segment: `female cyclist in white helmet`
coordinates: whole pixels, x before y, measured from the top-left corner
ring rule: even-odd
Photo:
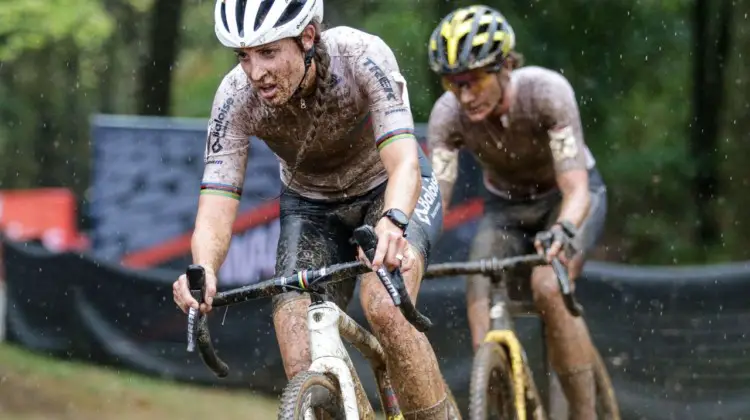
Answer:
[[[193,261],[206,267],[208,295],[216,293],[216,274],[225,258],[245,178],[250,136],[261,138],[279,157],[284,188],[280,196],[280,232],[276,262],[277,275],[289,275],[298,270],[353,260],[359,251],[348,242],[355,228],[366,223],[374,226],[380,242],[372,266],[400,267],[411,296],[415,301],[431,247],[442,227],[442,207],[437,181],[413,134],[413,123],[406,86],[393,52],[380,38],[352,28],[338,27],[322,32],[323,0],[217,0],[215,12],[215,32],[224,46],[234,49],[241,63],[227,74],[216,92],[208,133],[203,181],[192,245]],[[367,319],[388,356],[388,370],[406,419],[459,419],[440,373],[436,357],[427,338],[407,322],[373,272],[361,277],[360,297]],[[274,298],[274,325],[288,379],[310,366],[310,354],[305,325],[309,298],[294,291]],[[174,299],[183,311],[200,306],[190,295],[183,275],[174,283]],[[353,282],[329,286],[326,292],[344,310],[354,292]],[[211,299],[199,309],[209,311]],[[359,413],[370,419],[373,413]]]

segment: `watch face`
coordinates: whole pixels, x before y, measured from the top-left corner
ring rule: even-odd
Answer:
[[[389,216],[397,223],[400,225],[405,226],[408,224],[408,220],[405,216],[405,214],[399,211],[396,211],[392,210],[388,212]]]

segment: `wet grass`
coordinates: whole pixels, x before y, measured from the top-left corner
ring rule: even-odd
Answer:
[[[114,368],[96,366],[46,357],[9,344],[0,344],[0,420],[75,419],[84,420],[95,419],[132,420],[139,419],[149,420],[205,418],[240,419],[275,419],[277,414],[277,398],[252,392],[195,386],[161,380]]]

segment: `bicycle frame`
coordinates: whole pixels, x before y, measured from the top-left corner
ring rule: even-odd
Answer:
[[[369,362],[374,373],[383,410],[389,420],[403,419],[386,369],[385,354],[380,344],[372,334],[358,324],[334,303],[327,301],[312,302],[308,310],[308,327],[312,362],[308,370],[330,374],[336,377],[342,396],[346,420],[359,420],[359,407],[366,405],[372,408],[364,395],[364,401],[358,401],[355,382],[356,371],[341,339],[342,337],[356,348]]]
[[[372,334],[359,325],[333,302],[323,300],[318,293],[318,285],[323,279],[339,281],[372,271],[357,261],[302,271],[290,276],[271,279],[256,284],[218,293],[213,297],[213,307],[225,306],[263,297],[269,297],[292,289],[311,292],[312,298],[308,311],[308,327],[312,363],[308,371],[327,373],[336,377],[340,388],[346,420],[359,420],[359,407],[372,407],[365,395],[361,396],[364,401],[358,401],[355,382],[359,383],[356,371],[341,340],[342,336],[356,348],[369,361],[374,373],[383,410],[389,420],[403,420],[386,368],[385,355],[381,345]],[[226,377],[229,372],[228,366],[218,357],[212,344],[207,322],[207,317],[191,307],[188,317],[188,352],[194,351],[197,345],[201,359],[219,378]],[[424,332],[433,324],[415,308],[409,296],[399,270],[389,273],[383,267],[375,271],[393,301],[408,321],[420,332]],[[192,296],[201,303],[205,303],[205,270],[200,265],[192,265],[185,271]],[[360,246],[369,260],[373,260],[377,239],[372,226],[364,225],[354,230],[354,242]]]

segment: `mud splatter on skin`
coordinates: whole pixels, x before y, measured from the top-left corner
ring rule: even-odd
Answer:
[[[375,275],[371,273],[363,276],[360,297],[367,318],[375,334],[386,352],[388,369],[403,412],[408,412],[432,406],[445,397],[445,390],[436,384],[443,382],[434,352],[426,336],[410,325],[392,301]],[[419,280],[415,276],[422,271],[419,267],[404,275],[410,296],[414,299],[419,286]]]
[[[291,39],[283,39],[265,46],[266,50],[255,48],[261,53],[250,53],[252,49],[248,48],[243,50],[253,59],[240,57],[240,66],[252,85],[275,85],[277,90],[276,95],[269,100],[258,98],[263,104],[272,107],[279,107],[285,105],[292,96],[304,73],[304,63],[300,49],[297,43]],[[263,56],[263,52],[272,52],[278,59],[268,59]]]

